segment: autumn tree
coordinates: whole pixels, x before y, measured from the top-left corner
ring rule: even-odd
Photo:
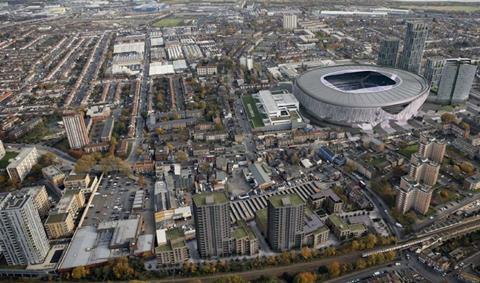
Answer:
[[[78,173],[87,173],[91,171],[96,164],[97,161],[94,155],[92,155],[88,154],[90,155],[85,155],[80,158],[77,162],[75,166],[75,172]]]
[[[339,276],[341,273],[341,267],[339,262],[337,261],[333,261],[328,267],[328,272],[330,276],[330,278],[334,278]]]
[[[351,247],[352,251],[355,251],[360,249],[360,244],[357,240],[353,240],[351,243]]]
[[[375,247],[375,246],[377,242],[377,237],[373,234],[368,234],[366,241],[366,248],[370,249],[374,247]]]
[[[124,280],[132,278],[135,272],[133,268],[129,265],[128,259],[126,257],[122,257],[117,259],[116,259],[112,267],[112,270],[115,278],[119,280]]]
[[[88,269],[84,266],[78,266],[74,268],[71,273],[72,278],[76,279],[77,280],[84,278],[89,274]]]
[[[215,280],[214,282],[217,283],[248,283],[248,281],[241,277],[236,275],[232,275],[232,276],[221,277],[221,278]]]
[[[468,175],[472,175],[474,173],[475,169],[471,162],[467,161],[463,161],[459,166],[461,170],[467,174]]]
[[[441,115],[441,120],[443,124],[448,124],[454,122],[456,120],[456,116],[454,114],[450,113],[445,113]]]
[[[307,247],[303,247],[301,250],[301,255],[303,258],[303,259],[307,260],[311,258],[312,256],[312,251]]]
[[[50,152],[46,152],[48,153],[43,154],[40,158],[38,163],[42,166],[40,167],[46,167],[51,165],[55,163],[56,157],[56,155]]]
[[[328,256],[332,256],[336,255],[336,249],[333,247],[328,247],[325,251],[325,255]]]
[[[188,156],[186,152],[184,151],[177,151],[175,155],[175,157],[178,161],[183,162],[188,160]]]
[[[393,251],[389,251],[385,253],[385,258],[387,261],[391,261],[395,259],[396,255],[396,252],[392,250]]]
[[[301,272],[296,275],[293,280],[294,283],[314,283],[316,280],[316,275],[310,272]]]
[[[355,264],[355,268],[358,270],[361,270],[366,268],[367,267],[367,263],[364,261],[366,260],[364,260],[360,258],[360,259],[357,260]]]

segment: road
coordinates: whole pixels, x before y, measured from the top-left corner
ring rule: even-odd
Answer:
[[[389,264],[384,264],[386,265],[381,265],[372,267],[343,276],[333,279],[325,281],[323,282],[328,283],[339,283],[350,282],[356,280],[356,279],[363,280],[368,278],[371,277],[374,272],[392,272],[390,271],[405,269],[405,266],[395,266],[389,267]]]
[[[434,270],[430,267],[423,263],[419,261],[417,255],[413,253],[409,253],[410,257],[408,261],[408,267],[416,271],[429,281],[434,283],[439,282],[456,282],[454,283],[460,282],[456,277],[452,275],[444,276],[441,273]]]
[[[150,50],[151,44],[150,37],[150,32],[151,31],[147,30],[147,36],[145,40],[144,64],[144,68],[141,77],[141,87],[140,94],[139,107],[137,115],[137,119],[135,133],[135,137],[133,141],[130,153],[128,157],[127,161],[131,163],[135,163],[137,159],[136,149],[142,144],[143,140],[143,133],[145,126],[145,122],[141,114],[146,111],[147,99],[147,95],[149,79]]]
[[[465,198],[456,205],[438,213],[436,215],[433,219],[428,219],[424,221],[413,226],[413,230],[415,231],[419,231],[428,226],[431,225],[448,216],[451,215],[463,207],[469,204],[478,200],[480,200],[480,194],[475,194],[474,196]]]
[[[173,277],[165,279],[151,281],[154,282],[169,282],[173,283],[184,282],[191,282],[196,279],[200,280],[203,282],[211,282],[222,277],[229,276],[239,276],[248,280],[253,280],[263,275],[274,276],[280,276],[284,273],[289,273],[293,274],[305,271],[316,271],[321,266],[327,265],[334,261],[338,261],[342,263],[354,262],[362,254],[359,252],[355,252],[344,255],[333,257],[317,259],[309,262],[302,262],[283,266],[267,267],[262,269],[239,272],[225,273],[221,273],[205,276],[181,278],[177,277]]]
[[[51,147],[43,145],[38,144],[34,146],[39,150],[47,151],[55,154],[62,159],[72,166],[76,163],[76,159],[75,159],[66,153],[56,148]],[[7,144],[3,144],[8,148],[10,146],[13,148],[18,150],[22,148],[28,146],[25,144],[5,143]]]
[[[402,239],[402,234],[396,225],[396,220],[391,216],[389,212],[388,207],[380,196],[379,196],[371,189],[370,185],[367,184],[365,192],[367,196],[374,205],[378,212],[382,218],[386,222],[390,229],[395,235],[398,239]],[[356,182],[361,181],[357,177],[347,172],[341,167],[336,166],[336,168]]]
[[[244,133],[244,143],[247,153],[250,157],[253,156],[256,150],[255,141],[254,143],[253,137],[252,130],[246,114],[244,110],[243,104],[241,98],[235,100],[234,105],[235,113],[237,120],[238,123],[241,128],[243,133]]]

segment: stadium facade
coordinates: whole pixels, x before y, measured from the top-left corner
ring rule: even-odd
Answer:
[[[311,70],[303,74],[296,79],[294,86],[294,93],[305,111],[315,118],[336,124],[367,129],[371,129],[379,124],[386,126],[391,121],[405,122],[417,113],[429,95],[429,85],[423,77],[403,70],[372,65],[339,65]]]

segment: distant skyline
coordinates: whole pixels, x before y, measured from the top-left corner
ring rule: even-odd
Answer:
[[[430,3],[439,2],[447,2],[464,3],[476,3],[480,2],[480,0],[392,0],[395,2],[426,2]]]

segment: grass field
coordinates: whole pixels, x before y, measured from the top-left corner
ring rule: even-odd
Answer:
[[[403,9],[424,10],[434,11],[445,12],[466,12],[470,13],[475,12],[480,12],[480,5],[473,6],[471,5],[436,5],[438,6],[432,5],[407,5],[405,6],[401,6],[399,7]]]
[[[170,27],[182,25],[184,23],[184,19],[182,18],[163,18],[153,23],[153,26],[156,27]]]
[[[417,144],[413,144],[399,149],[399,153],[410,158],[412,154],[418,151],[418,146]]]
[[[9,162],[8,161],[13,158],[15,158],[18,154],[17,152],[13,152],[7,151],[5,155],[1,160],[0,158],[0,169],[4,169],[8,166]]]
[[[262,122],[262,117],[257,108],[256,105],[255,99],[250,95],[246,95],[242,98],[246,109],[245,110],[249,119],[252,123],[253,127],[257,128],[258,127],[263,127],[264,125],[263,120]]]

